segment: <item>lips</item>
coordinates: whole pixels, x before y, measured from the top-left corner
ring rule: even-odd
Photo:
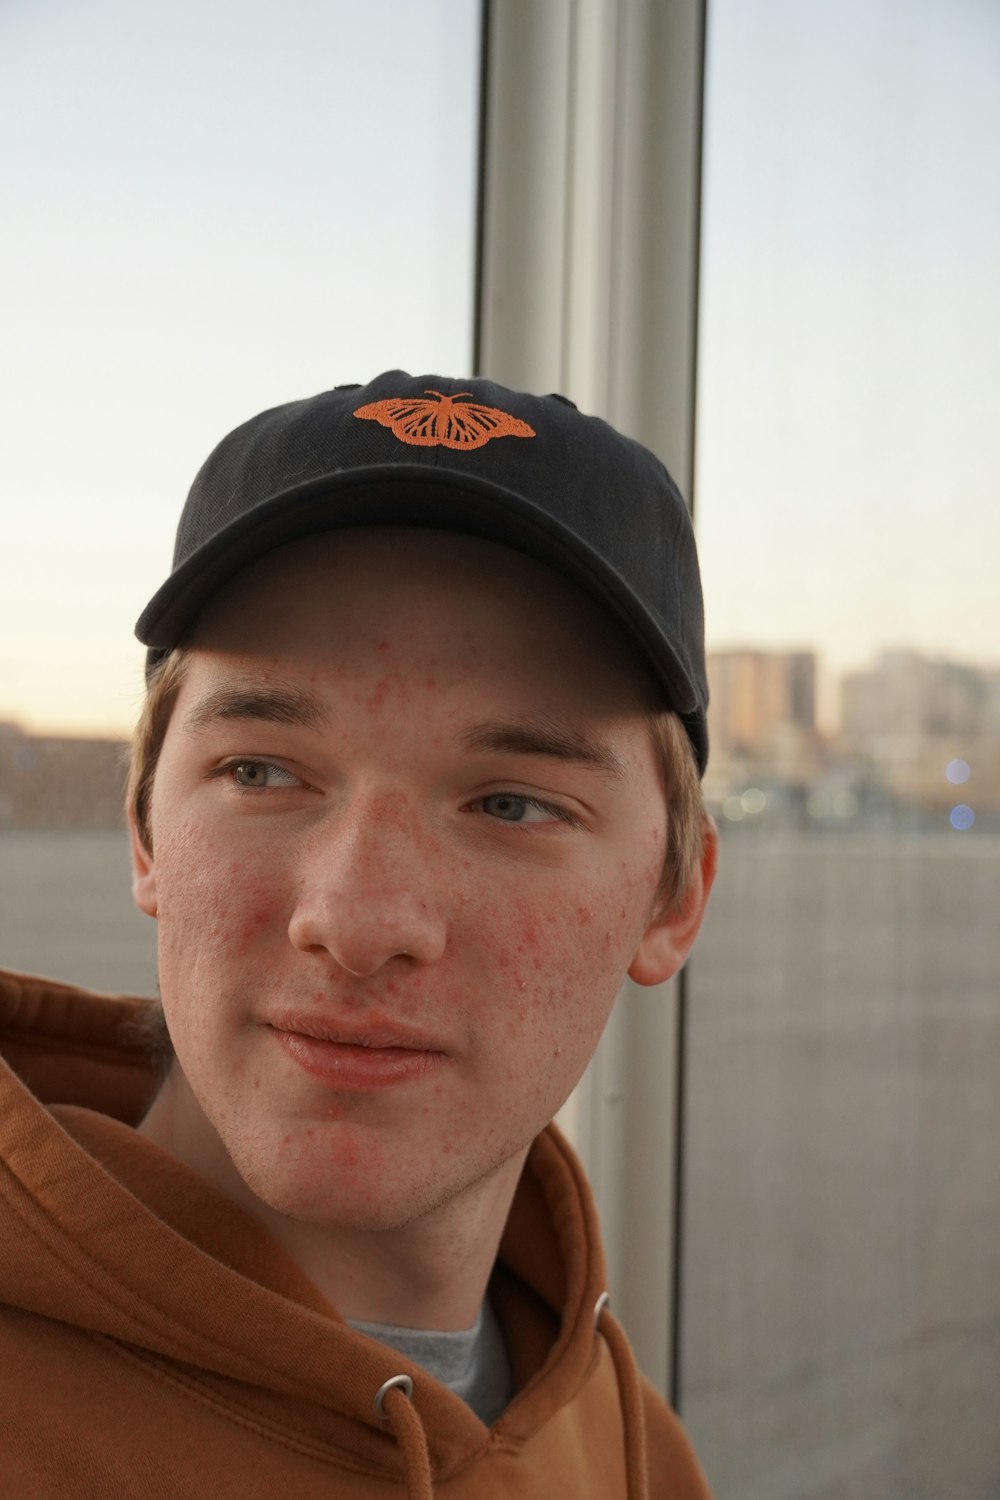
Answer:
[[[369,1022],[363,1026],[337,1018],[295,1013],[272,1017],[265,1023],[288,1056],[307,1072],[334,1090],[357,1093],[417,1082],[448,1062],[448,1053],[438,1038],[400,1023]]]
[[[308,1012],[282,1012],[267,1019],[266,1024],[278,1031],[293,1033],[315,1040],[368,1049],[398,1049],[445,1053],[448,1049],[441,1039],[401,1022],[368,1019],[362,1024],[352,1020]]]

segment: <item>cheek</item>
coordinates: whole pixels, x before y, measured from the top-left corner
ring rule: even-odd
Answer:
[[[233,858],[232,850],[217,850],[205,839],[195,839],[190,829],[182,828],[156,845],[159,949],[161,964],[177,964],[189,969],[238,959],[241,955],[254,953],[287,915],[283,909],[283,885],[272,865],[257,857]]]
[[[644,931],[659,872],[655,857],[637,867],[623,860],[615,871],[615,879],[604,885],[575,883],[571,902],[559,891],[529,901],[519,897],[498,911],[481,946],[496,979],[497,1003],[503,1019],[497,1030],[499,1043],[532,1042],[553,1062],[587,1062],[605,1023],[616,995]]]

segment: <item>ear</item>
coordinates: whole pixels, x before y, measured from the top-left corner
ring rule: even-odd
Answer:
[[[718,832],[712,820],[705,816],[702,827],[702,848],[698,867],[681,907],[656,913],[644,934],[627,975],[637,984],[647,986],[661,983],[673,977],[683,965],[700,928],[716,873],[718,852]]]
[[[155,918],[158,913],[156,889],[155,867],[152,853],[143,844],[131,810],[128,817],[130,838],[133,876],[132,881],[133,898],[138,908],[148,916]]]

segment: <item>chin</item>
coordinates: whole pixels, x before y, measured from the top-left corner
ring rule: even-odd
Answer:
[[[411,1142],[411,1150],[401,1149],[399,1141],[380,1141],[378,1131],[341,1126],[325,1130],[313,1126],[279,1138],[273,1150],[261,1151],[260,1139],[229,1144],[231,1160],[247,1189],[272,1212],[294,1221],[364,1233],[397,1232],[420,1220],[446,1210],[457,1199],[482,1187],[491,1178],[502,1176],[508,1163],[519,1171],[524,1152],[504,1150],[484,1154],[480,1159],[457,1161],[449,1149],[442,1150],[429,1142]]]
[[[304,1140],[284,1137],[273,1152],[263,1154],[250,1143],[230,1146],[233,1165],[252,1195],[274,1213],[295,1221],[369,1232],[398,1230],[435,1207],[442,1194],[440,1180],[415,1178],[413,1162],[388,1162],[380,1144],[366,1131],[360,1141],[354,1130],[325,1131],[326,1138]]]

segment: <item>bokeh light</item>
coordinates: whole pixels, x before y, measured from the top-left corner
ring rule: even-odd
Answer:
[[[964,831],[972,827],[975,821],[975,813],[969,805],[959,804],[952,808],[949,817],[951,827],[959,831]]]

